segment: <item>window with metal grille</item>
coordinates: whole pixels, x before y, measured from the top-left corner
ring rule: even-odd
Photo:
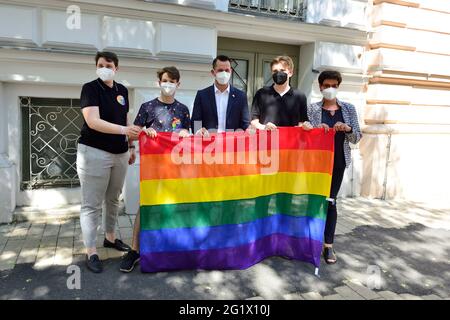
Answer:
[[[81,100],[75,99],[20,97],[20,105],[22,120],[22,181],[21,186],[22,190],[55,187],[72,187],[80,185],[77,174],[76,165],[77,141],[84,121],[79,106]]]
[[[251,13],[256,15],[276,17],[286,19],[296,19],[301,21],[305,21],[306,4],[305,0],[229,0],[229,11],[232,12]]]

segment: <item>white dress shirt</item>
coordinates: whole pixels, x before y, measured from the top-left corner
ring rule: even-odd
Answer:
[[[230,90],[230,86],[229,84],[226,90],[222,92],[217,88],[215,84],[214,85],[215,95],[215,99],[217,108],[218,122],[218,132],[225,132],[226,130],[226,116],[229,97]]]

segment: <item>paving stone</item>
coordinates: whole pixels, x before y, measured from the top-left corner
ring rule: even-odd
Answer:
[[[45,227],[43,235],[43,237],[56,236],[59,234],[60,226],[61,225],[57,225],[47,224]]]
[[[29,229],[32,224],[30,221],[25,221],[23,222],[19,222],[15,224],[15,227],[18,228],[24,228]]]
[[[391,291],[378,291],[377,294],[387,300],[403,300],[403,298],[397,294]]]
[[[108,255],[107,250],[106,248],[97,248],[97,253],[100,259],[100,260],[104,260],[108,259]]]
[[[72,249],[66,248],[57,248],[55,253],[54,264],[57,265],[68,265],[72,264]]]
[[[41,242],[40,239],[27,238],[24,243],[22,247],[22,251],[24,249],[38,249],[40,245]]]
[[[42,233],[45,229],[46,225],[44,224],[33,224],[30,226],[29,233],[36,234]]]
[[[29,248],[23,247],[18,257],[16,264],[30,263],[34,263],[36,260],[37,255],[38,251],[38,248]]]
[[[304,299],[301,295],[300,293],[289,293],[291,294],[287,294],[283,295],[283,299],[286,300],[304,300]]]
[[[61,229],[58,236],[61,237],[73,237],[75,234],[75,229],[73,228],[69,229],[65,229],[61,228]]]
[[[57,242],[57,247],[65,247],[72,248],[74,243],[74,238],[72,237],[58,237]]]
[[[8,233],[0,233],[0,242],[6,242],[8,239]]]
[[[435,294],[429,294],[431,295],[427,295],[420,297],[424,300],[442,300],[442,298]]]
[[[25,240],[27,243],[30,242],[40,242],[40,241],[42,238],[43,233],[39,234],[31,234],[29,233],[26,238]]]
[[[262,297],[258,296],[254,297],[244,299],[246,300],[266,300]]]
[[[75,231],[74,233],[74,237],[76,241],[77,240],[83,239],[83,235],[80,229],[79,231]]]
[[[20,252],[25,243],[25,239],[21,239],[19,240],[8,240],[4,248],[4,251],[9,250],[15,250]]]
[[[348,230],[350,230],[354,229],[356,225],[353,223],[344,218],[342,218],[338,220],[338,224],[341,226],[342,226]]]
[[[322,295],[316,292],[308,292],[300,295],[306,300],[321,300],[323,299]]]
[[[40,269],[48,268],[54,264],[55,258],[56,247],[40,247],[37,255],[35,265],[34,263],[34,268],[39,270]]]
[[[10,260],[6,261],[0,261],[0,271],[5,271],[14,269],[15,265],[15,262],[9,261]]]
[[[324,296],[324,300],[344,300],[346,299],[339,294],[334,294],[332,295]]]
[[[339,227],[343,235],[344,234],[351,233],[352,230],[347,227],[344,225],[340,225]]]
[[[364,298],[364,299],[369,300],[375,299],[380,297],[377,293],[358,283],[357,283],[350,281],[344,281],[344,283],[358,294]]]
[[[16,226],[13,231],[10,232],[8,236],[9,239],[25,239],[28,233],[28,230],[30,229],[23,227],[18,227]]]
[[[4,225],[0,225],[0,236],[10,232],[12,231],[14,227],[10,224],[2,224]]]
[[[43,247],[56,247],[57,241],[58,240],[57,236],[52,236],[50,237],[43,237],[40,242],[40,246]]]
[[[334,289],[336,292],[342,296],[347,300],[364,300],[364,298],[358,294],[348,286],[341,286]]]
[[[85,254],[86,253],[86,249],[85,249],[84,245],[82,246],[75,246],[73,249],[73,255]]]
[[[76,248],[80,248],[78,247],[84,248],[84,244],[83,240],[79,239],[80,240],[74,239],[74,242],[73,247]]]
[[[108,259],[122,258],[121,257],[126,253],[114,249],[108,248],[106,248],[106,254]]]
[[[8,248],[6,247],[0,256],[0,271],[13,269],[17,259],[18,258],[20,249],[14,249]]]
[[[421,297],[414,295],[406,293],[402,294],[398,294],[405,300],[424,300]]]
[[[4,242],[0,242],[0,255],[3,251],[4,247],[5,247],[7,242],[5,240]]]

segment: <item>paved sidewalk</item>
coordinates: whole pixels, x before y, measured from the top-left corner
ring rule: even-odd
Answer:
[[[349,299],[353,300],[406,299],[450,299],[450,209],[403,201],[386,201],[351,198],[340,200],[336,242],[335,246],[339,260],[336,265],[321,264],[320,278],[314,277],[314,267],[306,263],[276,257],[270,258],[246,270],[216,271],[186,271],[151,274],[142,274],[137,270],[129,275],[118,272],[121,253],[111,249],[99,248],[100,258],[105,260],[105,271],[98,276],[85,269],[80,225],[78,219],[36,223],[26,222],[0,226],[0,299],[201,299]],[[133,216],[119,216],[117,235],[131,244]],[[81,271],[81,290],[71,290],[67,288],[68,265],[78,265]],[[103,234],[99,229],[98,246],[102,246]]]

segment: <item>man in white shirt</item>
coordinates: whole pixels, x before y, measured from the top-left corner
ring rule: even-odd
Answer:
[[[214,84],[209,87],[198,91],[195,98],[191,121],[192,132],[198,134],[207,135],[209,131],[223,132],[231,130],[234,131],[239,129],[246,130],[249,125],[250,121],[249,111],[246,94],[242,91],[230,85],[229,82],[232,74],[231,61],[227,56],[220,55],[213,60],[211,73],[214,78]]]

